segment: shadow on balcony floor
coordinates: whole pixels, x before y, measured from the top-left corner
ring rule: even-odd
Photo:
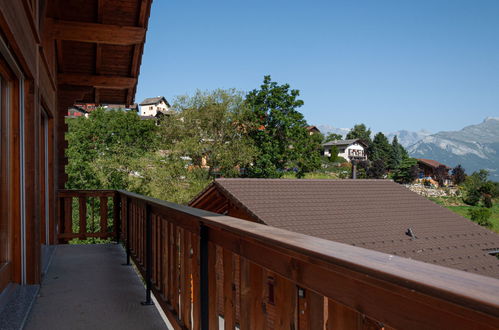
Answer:
[[[101,245],[57,245],[51,264],[42,284],[39,295],[28,318],[25,329],[163,329],[167,328],[157,309],[153,306],[143,306],[139,303],[144,300],[144,287],[140,279],[131,266],[121,266],[125,259],[125,255],[122,247],[114,244],[105,244]]]

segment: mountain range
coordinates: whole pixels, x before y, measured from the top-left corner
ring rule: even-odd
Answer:
[[[415,131],[401,130],[394,132],[385,134],[390,142],[396,134],[399,141],[408,151],[412,157],[433,159],[452,167],[461,164],[469,174],[480,169],[488,169],[490,180],[499,181],[499,117],[490,117],[485,119],[482,123],[468,126],[458,131],[444,131],[433,134],[425,130]],[[327,125],[319,125],[318,128],[325,134],[332,132],[345,136],[350,129],[346,128],[337,128]]]
[[[449,131],[439,132],[435,134],[429,135],[412,145],[408,147],[408,151],[411,156],[417,158],[427,158],[436,160],[452,167],[460,164],[465,168],[467,173],[471,173],[480,169],[488,169],[490,180],[499,181],[499,117],[490,117],[485,119],[482,123],[468,126],[458,131]]]

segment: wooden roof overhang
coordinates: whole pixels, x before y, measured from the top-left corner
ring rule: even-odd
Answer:
[[[152,0],[54,0],[48,2],[47,15],[45,23],[56,46],[56,63],[59,107],[61,111],[76,102],[84,102],[100,104],[122,104],[129,105],[133,103],[135,94]]]

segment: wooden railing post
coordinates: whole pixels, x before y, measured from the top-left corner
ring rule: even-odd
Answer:
[[[126,263],[123,265],[127,265],[127,266],[131,265],[130,260],[130,199],[129,197],[125,197],[125,236],[126,242],[125,240],[126,259]]]
[[[121,200],[119,192],[115,192],[113,198],[113,217],[114,227],[116,238],[116,243],[118,244],[120,243],[121,227]]]
[[[200,226],[200,302],[201,306],[200,311],[200,320],[201,330],[209,329],[209,288],[208,259],[208,231],[206,226],[201,223]],[[215,281],[215,274],[212,274],[213,278],[212,280]],[[216,305],[211,307],[216,308]]]
[[[152,280],[152,244],[152,225],[151,208],[147,203],[145,206],[146,210],[146,217],[145,221],[146,229],[145,227],[146,233],[146,256],[145,260],[146,264],[146,273],[145,277],[146,287],[146,300],[140,304],[145,305],[154,305],[151,298]]]

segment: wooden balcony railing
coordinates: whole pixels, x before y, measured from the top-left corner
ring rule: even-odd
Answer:
[[[234,329],[237,324],[242,329],[455,329],[499,329],[499,280],[325,240],[183,206],[118,190],[114,196],[119,200],[121,215],[121,236],[124,240],[128,259],[132,259],[146,282],[146,302],[150,301],[152,291],[175,329],[219,329],[219,316],[223,316],[225,329]]]
[[[119,225],[120,205],[118,192],[113,190],[58,190],[59,208],[58,239],[60,243],[66,243],[73,239],[79,239],[84,240],[90,238],[99,238],[103,239],[114,238],[119,241]]]

